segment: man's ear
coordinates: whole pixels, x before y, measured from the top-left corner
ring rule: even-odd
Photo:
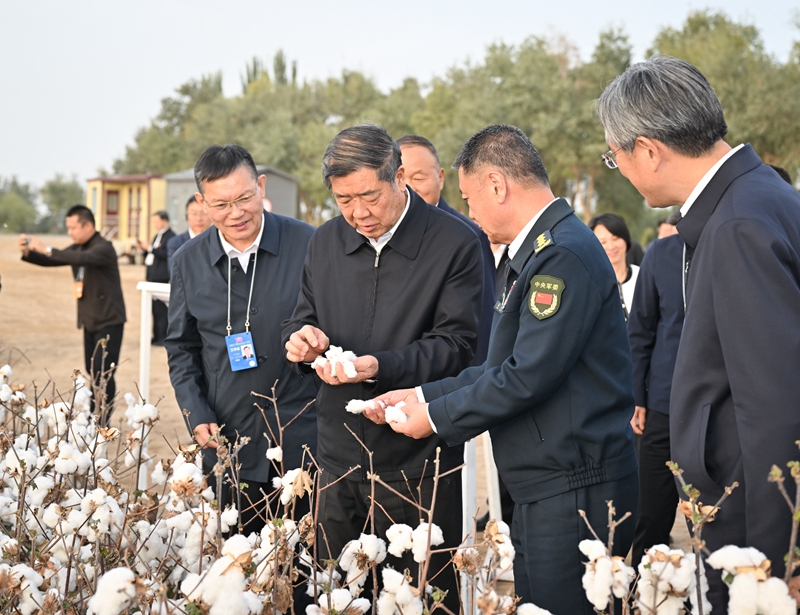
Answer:
[[[439,187],[440,191],[443,189],[445,181],[445,172],[443,168],[439,168],[438,177],[439,183]]]
[[[656,171],[663,162],[666,146],[660,141],[646,137],[641,136],[637,137],[636,144],[640,151],[640,163],[649,167],[651,171]]]
[[[487,187],[490,191],[491,194],[498,203],[502,203],[505,201],[508,191],[508,186],[506,178],[501,172],[495,170],[489,172],[486,179]]]
[[[405,192],[406,187],[405,174],[405,168],[401,165],[398,169],[395,176],[395,182],[400,192]]]

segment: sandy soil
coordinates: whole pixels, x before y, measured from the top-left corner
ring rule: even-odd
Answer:
[[[76,328],[76,307],[72,292],[71,271],[65,267],[50,268],[38,267],[20,260],[16,235],[0,235],[0,275],[3,281],[0,296],[0,364],[10,363],[14,371],[13,381],[39,387],[53,386],[62,391],[70,390],[72,370],[83,369],[82,331]],[[187,443],[189,438],[169,381],[166,353],[163,347],[152,347],[151,366],[150,402],[156,404],[161,412],[161,418],[150,440],[150,453],[156,457],[171,456],[168,444]],[[120,395],[129,391],[136,394],[139,358],[140,294],[135,285],[144,278],[144,267],[120,262],[120,271],[128,318],[124,334],[120,362],[117,375],[117,389]],[[486,511],[486,491],[482,452],[479,447],[477,504]],[[688,546],[685,526],[681,520],[677,523],[672,533],[682,547]],[[71,243],[67,236],[53,236],[43,240],[47,246],[66,247]],[[122,420],[122,412],[118,412],[112,423]],[[28,393],[31,398],[33,393],[29,388]]]

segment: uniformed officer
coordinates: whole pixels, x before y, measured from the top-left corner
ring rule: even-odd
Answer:
[[[449,445],[459,444],[489,429],[497,465],[515,503],[512,536],[516,550],[514,572],[516,591],[523,600],[557,613],[594,613],[581,588],[582,566],[577,548],[580,540],[591,537],[577,510],[584,509],[600,537],[607,535],[607,501],[612,499],[619,515],[635,511],[637,500],[637,468],[629,419],[633,412],[630,351],[614,273],[599,242],[563,199],[553,197],[546,171],[535,148],[521,129],[495,124],[474,135],[462,148],[453,165],[458,170],[460,189],[474,219],[495,243],[508,244],[510,259],[504,292],[495,306],[495,319],[486,364],[466,369],[455,377],[378,397],[389,406],[405,400],[408,422],[390,424],[394,430],[419,439],[435,431]],[[633,523],[628,521],[615,530],[614,553],[625,556],[632,541]],[[381,424],[385,419],[381,411],[369,413],[372,420]]]

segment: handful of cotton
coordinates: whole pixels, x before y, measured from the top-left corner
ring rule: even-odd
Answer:
[[[335,371],[336,365],[341,364],[345,373],[348,378],[355,378],[357,375],[357,371],[353,362],[357,359],[357,355],[351,351],[344,351],[341,347],[330,345],[324,356],[317,357],[311,364],[312,368],[320,367],[324,368],[329,362],[331,365],[331,370]]]
[[[355,414],[360,414],[367,410],[377,410],[378,406],[384,409],[385,418],[388,423],[405,423],[409,417],[402,411],[402,407],[407,406],[406,402],[402,401],[395,405],[386,407],[384,403],[378,400],[365,400],[353,399],[348,402],[346,406],[346,411]]]

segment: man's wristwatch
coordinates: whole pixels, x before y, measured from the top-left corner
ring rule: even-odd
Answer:
[[[46,257],[47,256],[51,258],[53,249],[52,246],[47,246],[45,250]]]

